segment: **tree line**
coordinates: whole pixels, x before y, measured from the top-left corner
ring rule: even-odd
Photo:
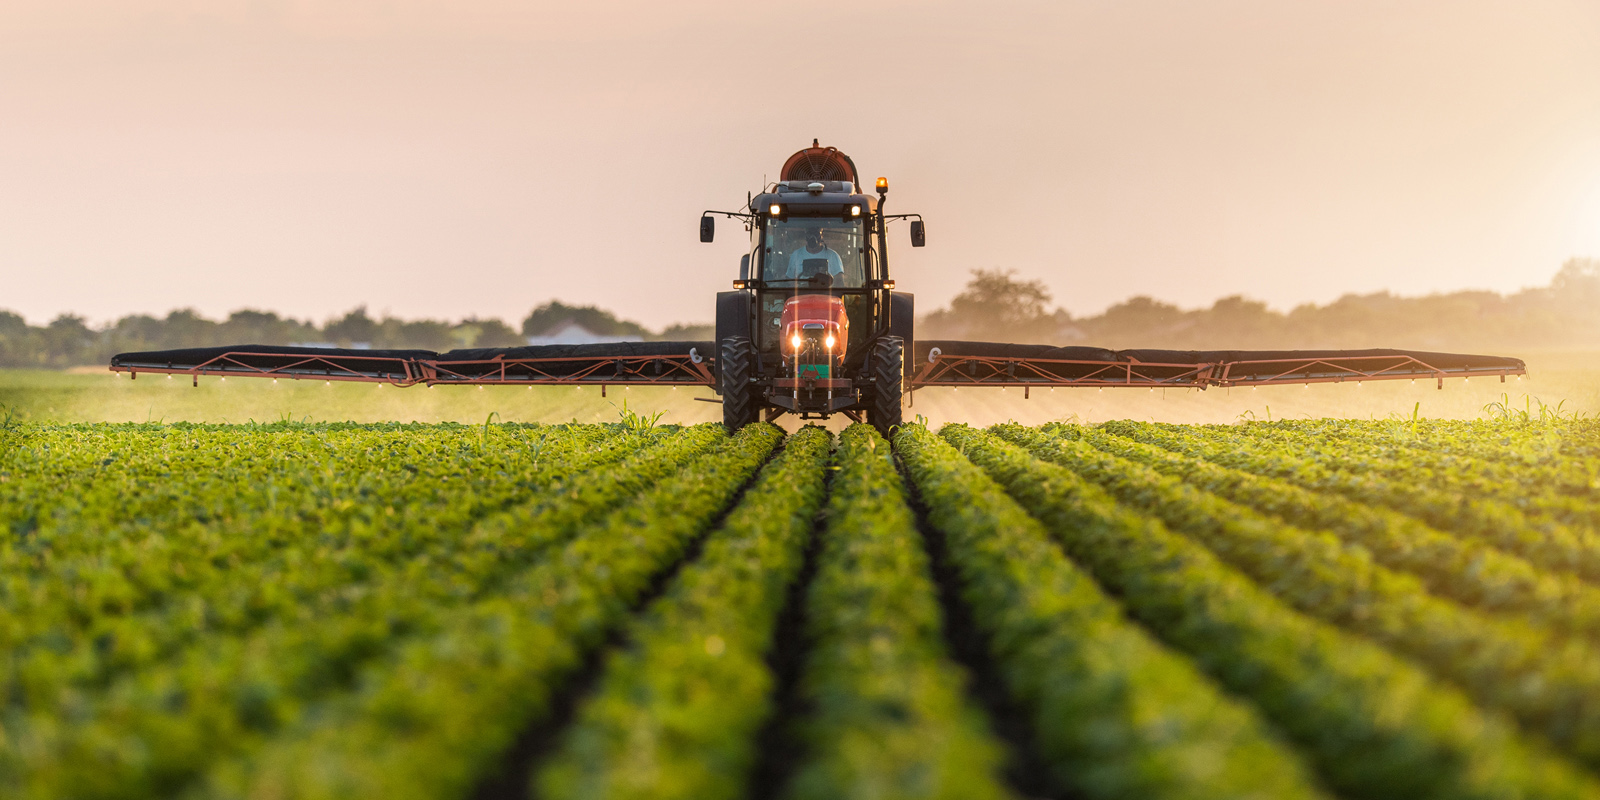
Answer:
[[[1326,305],[1304,304],[1286,312],[1272,310],[1264,303],[1238,295],[1222,298],[1208,308],[1186,309],[1145,296],[1134,297],[1091,317],[1075,318],[1063,309],[1050,307],[1051,295],[1041,281],[1019,279],[1013,272],[979,270],[950,306],[922,317],[918,326],[918,337],[1128,348],[1207,349],[1257,349],[1388,348],[1423,350],[1468,350],[1493,353],[1518,348],[1600,348],[1600,259],[1568,260],[1549,285],[1505,295],[1488,291],[1463,291],[1404,298],[1387,292],[1346,295]]]
[[[1403,349],[1508,352],[1516,348],[1600,348],[1600,258],[1567,261],[1549,285],[1507,295],[1486,291],[1465,291],[1403,298],[1387,292],[1347,295],[1327,305],[1305,304],[1284,313],[1240,295],[1222,298],[1208,308],[1186,309],[1145,296],[1131,298],[1097,315],[1079,318],[1051,304],[1052,296],[1041,281],[1021,279],[1012,271],[979,270],[949,305],[919,319],[917,337],[1129,348],[1220,349],[1399,348]],[[518,330],[498,319],[469,318],[460,321],[375,319],[362,306],[322,325],[256,310],[237,310],[223,320],[209,319],[188,308],[164,316],[130,315],[102,327],[91,326],[80,316],[65,313],[43,326],[31,326],[18,314],[0,310],[0,367],[53,368],[107,363],[118,352],[245,344],[299,344],[444,351],[457,348],[517,346],[564,323],[573,322],[596,334],[658,340],[708,340],[715,336],[711,325],[677,325],[655,332],[600,308],[551,301],[531,311]]]
[[[0,309],[0,368],[57,368],[108,363],[112,355],[123,352],[220,346],[232,344],[301,345],[444,351],[458,348],[518,346],[570,320],[593,333],[610,336],[636,336],[646,339],[712,339],[711,326],[676,325],[656,333],[595,306],[574,306],[552,301],[534,309],[516,330],[500,319],[474,317],[454,322],[430,319],[406,320],[388,316],[373,318],[363,306],[321,325],[260,310],[237,310],[222,320],[209,319],[191,309],[174,310],[164,317],[129,315],[102,327],[91,326],[83,317],[64,313],[44,326],[31,326],[19,315]]]

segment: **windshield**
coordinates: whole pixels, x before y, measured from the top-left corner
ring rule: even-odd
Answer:
[[[766,223],[762,280],[771,283],[817,281],[822,274],[828,274],[833,289],[861,289],[866,285],[865,252],[867,242],[862,221],[843,221],[836,218],[792,218],[787,220],[771,219]]]

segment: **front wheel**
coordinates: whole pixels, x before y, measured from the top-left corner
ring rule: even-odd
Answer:
[[[755,351],[749,339],[741,336],[732,336],[721,340],[718,361],[718,369],[725,426],[730,434],[758,420],[760,409],[755,393],[755,385],[752,381],[755,367]]]
[[[903,421],[902,408],[903,383],[905,371],[905,349],[904,340],[897,336],[884,336],[875,341],[868,353],[867,362],[868,374],[873,383],[867,409],[867,419],[885,438],[889,437],[892,428],[900,425]]]

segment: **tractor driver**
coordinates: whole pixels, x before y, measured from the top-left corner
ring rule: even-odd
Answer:
[[[844,274],[842,260],[837,252],[826,246],[821,229],[808,229],[805,236],[806,246],[792,253],[789,262],[788,277],[792,279],[811,279],[826,272],[836,284]]]

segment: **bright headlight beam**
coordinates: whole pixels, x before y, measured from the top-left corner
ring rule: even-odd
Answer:
[[[798,334],[792,335],[791,342],[792,346],[796,349],[799,349],[802,343],[802,337]]]
[[[825,344],[826,348],[830,349],[834,346],[836,341],[835,337],[830,333],[825,340]]]

